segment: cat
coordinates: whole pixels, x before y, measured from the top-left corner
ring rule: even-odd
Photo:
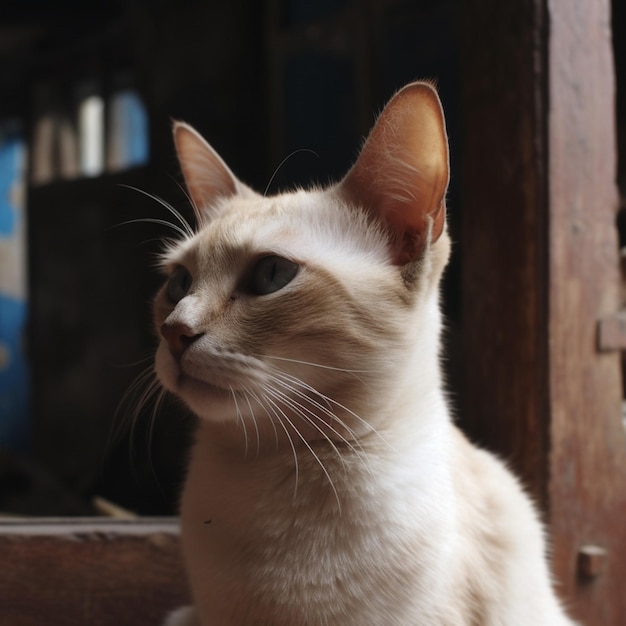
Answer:
[[[182,400],[199,419],[181,502],[182,545],[194,604],[170,614],[167,626],[408,626],[572,626],[552,589],[542,526],[532,503],[502,461],[470,444],[451,419],[440,370],[440,331],[439,283],[450,253],[444,202],[449,179],[448,141],[440,99],[431,84],[417,81],[399,90],[381,113],[352,168],[337,185],[263,197],[238,180],[214,150],[190,126],[176,121],[173,133],[177,154],[198,224],[197,232],[165,250],[163,263],[167,278],[154,303],[154,321],[160,336],[154,367],[163,386]]]

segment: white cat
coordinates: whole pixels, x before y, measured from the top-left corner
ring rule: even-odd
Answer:
[[[451,422],[439,365],[440,333],[439,282],[451,250],[445,222],[445,195],[449,177],[447,137],[439,98],[429,83],[413,83],[396,94],[380,116],[352,169],[336,187],[261,197],[239,181],[207,143],[192,128],[178,122],[173,129],[178,156],[199,224],[197,233],[169,249],[164,264],[169,277],[155,302],[155,321],[162,338],[156,357],[156,370],[163,386],[183,400],[200,419],[181,504],[182,543],[194,605],[171,614],[167,625],[271,626],[564,626],[570,624],[553,591],[546,562],[544,534],[534,508],[511,473],[495,457],[472,446]]]

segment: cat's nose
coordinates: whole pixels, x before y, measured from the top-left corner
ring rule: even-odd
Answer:
[[[174,322],[165,322],[161,327],[161,334],[168,344],[171,354],[178,360],[180,360],[187,348],[198,339],[202,335],[197,333],[184,323]]]

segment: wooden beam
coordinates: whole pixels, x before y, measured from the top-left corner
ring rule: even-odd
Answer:
[[[547,508],[548,436],[548,386],[547,315],[548,306],[546,153],[544,119],[545,108],[544,27],[541,3],[527,0],[512,3],[499,0],[468,0],[462,4],[462,59],[463,101],[461,108],[463,130],[462,213],[462,308],[465,374],[461,421],[470,434],[483,445],[502,454],[511,463],[537,501]]]
[[[615,185],[616,173],[615,81],[613,65],[609,0],[551,0],[546,3],[550,26],[549,47],[547,51],[549,106],[547,113],[549,153],[549,260],[550,422],[551,444],[549,492],[554,564],[568,597],[574,600],[579,618],[586,624],[620,625],[626,623],[626,595],[623,588],[626,575],[626,438],[622,423],[622,388],[619,352],[598,352],[597,321],[616,314],[619,306],[620,263],[616,225],[618,197]],[[606,552],[604,572],[592,578],[576,567],[585,562],[584,545],[592,544]]]
[[[463,3],[463,214],[463,318],[465,346],[464,424],[472,436],[511,462],[543,509],[550,526],[554,569],[561,593],[581,623],[619,626],[626,623],[626,557],[626,443],[621,416],[622,390],[619,351],[599,351],[598,347],[621,347],[621,332],[610,332],[619,306],[619,256],[616,223],[614,93],[609,0],[520,0],[512,4],[493,0],[468,0]]]
[[[178,525],[170,519],[131,521],[102,521],[92,518],[81,520],[0,521],[0,623],[18,626],[65,626],[69,624],[116,626],[123,624],[160,625],[169,611],[188,602],[185,580],[179,550]]]

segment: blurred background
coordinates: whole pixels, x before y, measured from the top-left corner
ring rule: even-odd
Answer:
[[[500,53],[487,38],[469,41],[462,27],[470,15],[462,0],[228,0],[93,0],[89,2],[26,0],[2,3],[0,10],[0,443],[0,514],[53,516],[101,514],[111,504],[144,515],[172,514],[175,508],[192,418],[170,398],[158,404],[153,394],[137,409],[150,381],[151,360],[156,343],[151,324],[150,301],[160,282],[154,258],[172,232],[166,225],[144,220],[171,220],[169,213],[148,193],[165,199],[192,221],[171,139],[171,119],[187,120],[202,133],[243,181],[262,191],[271,180],[270,191],[339,179],[353,162],[363,138],[387,99],[406,82],[422,78],[435,79],[446,111],[451,150],[452,177],[448,201],[454,256],[446,277],[444,303],[448,319],[446,365],[452,402],[463,416],[461,320],[463,235],[462,230],[465,111],[474,104],[466,73],[475,59]],[[625,8],[613,0],[613,34],[618,90],[618,144],[624,154]],[[619,166],[622,197],[626,181],[623,158]],[[620,216],[621,246],[626,244],[624,219]],[[472,13],[476,33],[480,14]]]
[[[173,235],[168,227],[141,219],[171,220],[168,211],[142,191],[164,198],[192,220],[171,142],[171,119],[182,119],[194,125],[213,145],[242,180],[262,191],[272,178],[270,191],[339,179],[355,159],[362,140],[387,99],[405,83],[420,78],[436,79],[446,111],[453,157],[449,205],[453,214],[460,210],[458,199],[459,1],[233,0],[226,2],[187,0],[95,0],[90,2],[27,0],[4,3],[0,11],[0,350],[0,513],[24,515],[92,515],[111,503],[141,514],[169,514],[175,510],[183,457],[192,419],[169,399],[156,407],[153,395],[138,412],[136,407],[150,381],[141,375],[150,369],[155,343],[150,316],[150,301],[161,280],[153,264],[164,239]],[[458,314],[458,278],[453,267],[448,276],[447,307],[453,318]],[[302,148],[279,168],[283,158]]]

